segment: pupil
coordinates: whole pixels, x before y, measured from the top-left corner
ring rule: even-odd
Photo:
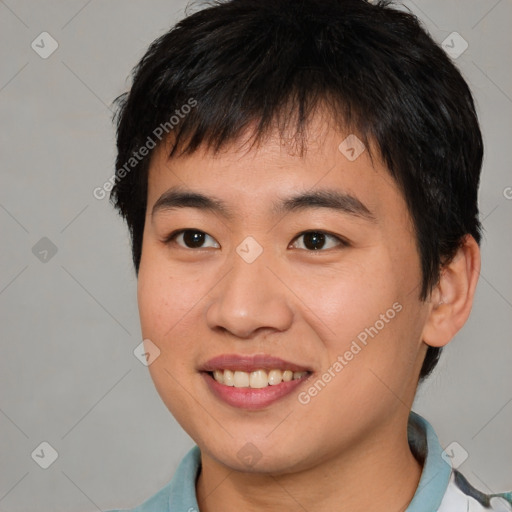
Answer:
[[[204,233],[195,231],[194,231],[189,230],[184,232],[183,237],[185,244],[190,247],[190,246],[195,247],[200,247],[204,241]]]
[[[321,233],[315,232],[309,232],[304,235],[304,245],[308,248],[312,248],[313,250],[317,250],[323,246],[325,239],[325,235]],[[310,244],[313,247],[309,247]]]

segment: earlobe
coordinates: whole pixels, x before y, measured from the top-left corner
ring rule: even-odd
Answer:
[[[479,245],[471,235],[466,235],[461,246],[458,250],[453,259],[442,268],[440,278],[438,283],[431,294],[430,310],[423,331],[422,340],[428,345],[434,347],[441,347],[446,345],[462,327],[468,318],[471,310],[481,265]]]

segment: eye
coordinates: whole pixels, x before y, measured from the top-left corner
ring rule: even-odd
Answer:
[[[309,251],[314,251],[322,249],[325,249],[326,240],[335,240],[334,246],[339,245],[337,246],[345,247],[349,245],[346,241],[337,236],[329,234],[325,232],[321,231],[307,231],[300,234],[300,235],[293,240],[297,240],[303,237],[304,238],[303,247],[298,248],[303,248]],[[327,249],[334,247],[331,244],[331,247],[327,247]]]
[[[181,229],[173,232],[165,238],[165,244],[170,244],[171,242],[176,243],[181,246],[188,249],[199,249],[213,246],[204,246],[205,239],[208,238],[214,240],[211,236],[204,232],[196,229]]]

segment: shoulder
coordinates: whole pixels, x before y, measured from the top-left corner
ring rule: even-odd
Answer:
[[[135,508],[127,510],[111,510],[106,512],[167,512],[176,510],[182,512],[190,512],[198,510],[195,489],[195,482],[201,466],[201,460],[199,447],[195,444],[189,451],[181,461],[171,481],[161,489],[157,493]]]
[[[448,486],[440,506],[437,512],[451,512],[460,510],[466,512],[488,512],[492,511],[499,512],[512,512],[512,492],[486,494],[473,487],[465,477],[457,470],[453,470],[450,479]]]
[[[411,411],[408,427],[408,440],[413,455],[424,465],[419,485],[407,512],[492,512],[512,512],[512,492],[508,492],[487,494],[475,488],[452,464],[452,458],[440,444],[436,434],[429,422],[419,415]]]

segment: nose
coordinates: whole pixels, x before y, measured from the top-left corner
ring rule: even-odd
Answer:
[[[239,338],[246,339],[251,338],[261,331],[285,331],[291,326],[293,319],[293,310],[290,302],[292,294],[289,288],[278,278],[279,274],[277,266],[263,256],[265,251],[254,262],[248,263],[236,253],[232,257],[233,264],[231,270],[227,274],[212,291],[213,299],[209,302],[206,317],[208,326],[213,330],[221,330],[226,331]]]

